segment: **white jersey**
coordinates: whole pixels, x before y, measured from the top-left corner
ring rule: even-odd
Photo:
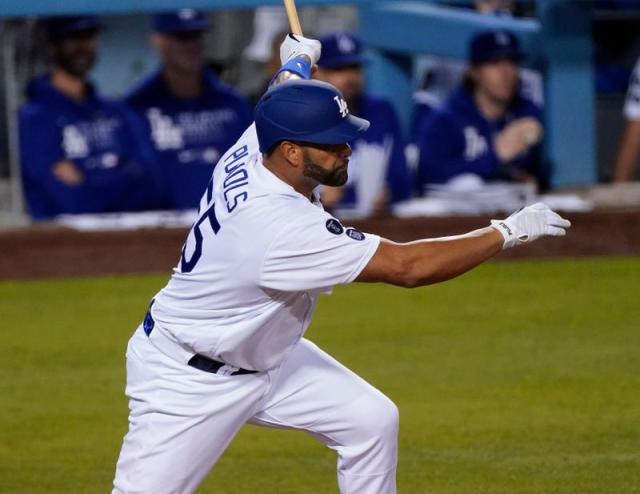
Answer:
[[[636,63],[630,81],[626,97],[624,108],[624,114],[627,119],[632,120],[640,120],[640,58]]]
[[[251,125],[215,167],[212,180],[200,203],[200,213],[187,238],[180,261],[167,285],[155,298],[152,314],[156,324],[186,350],[218,360],[235,367],[256,370],[267,370],[278,365],[307,329],[314,311],[318,294],[331,290],[334,285],[351,283],[367,264],[377,249],[381,238],[344,227],[323,209],[318,200],[304,197],[263,166],[255,126]]]

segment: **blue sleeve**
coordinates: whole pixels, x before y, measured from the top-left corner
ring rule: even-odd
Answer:
[[[52,166],[65,158],[61,144],[62,136],[58,128],[51,124],[51,116],[40,110],[27,105],[21,109],[19,117],[20,154],[24,193],[30,215],[36,219],[45,219],[54,216],[60,212],[74,208],[74,202],[77,198],[71,197],[73,189],[66,187],[55,179],[52,173]],[[68,196],[64,192],[64,188],[71,189]]]
[[[253,118],[252,109],[248,99],[243,95],[238,95],[238,102],[236,110],[238,115],[239,126],[241,130],[239,135],[237,137],[239,138],[242,133],[252,124]]]
[[[387,169],[386,181],[390,191],[390,201],[393,203],[408,199],[411,195],[412,187],[412,182],[410,174],[407,167],[405,155],[405,144],[398,119],[396,113],[393,108],[389,105],[386,117],[389,127],[389,132],[392,139],[393,139],[390,160]]]
[[[427,183],[444,183],[456,176],[466,173],[472,173],[486,179],[493,175],[498,166],[499,162],[492,145],[489,142],[487,151],[476,158],[469,160],[465,159],[465,140],[462,129],[445,114],[439,113],[430,115],[424,122],[418,133],[417,142],[419,147],[418,184],[422,190]]]
[[[123,121],[122,141],[128,165],[137,170],[137,173],[144,176],[144,180],[140,180],[130,196],[131,201],[130,208],[136,210],[163,209],[170,209],[168,200],[162,178],[158,168],[155,164],[155,153],[150,136],[150,130],[146,118],[138,114],[123,102],[116,104]]]

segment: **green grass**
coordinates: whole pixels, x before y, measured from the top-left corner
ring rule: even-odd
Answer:
[[[323,297],[308,336],[392,398],[401,410],[399,491],[403,493],[581,493],[608,494],[640,492],[640,258],[492,263],[450,283],[411,291],[381,286],[351,286],[338,288],[332,297]],[[0,397],[0,493],[108,493],[121,440],[126,428],[126,402],[124,396],[124,352],[128,337],[141,318],[150,297],[164,284],[167,275],[54,281],[0,282]],[[334,454],[305,434],[245,427],[198,492],[207,493],[336,493]]]

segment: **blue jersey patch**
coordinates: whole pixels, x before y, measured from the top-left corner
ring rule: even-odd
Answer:
[[[346,235],[355,240],[360,241],[364,240],[366,238],[365,237],[364,233],[360,231],[353,228],[350,228],[346,230]]]
[[[326,227],[329,232],[335,235],[339,235],[343,233],[344,232],[344,228],[343,227],[338,220],[337,220],[333,218],[326,221]]]

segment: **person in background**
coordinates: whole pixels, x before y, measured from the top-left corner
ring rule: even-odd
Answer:
[[[619,146],[613,178],[613,182],[626,182],[634,180],[637,174],[638,163],[640,160],[640,58],[636,63],[632,74],[628,89],[624,107],[624,116],[626,119],[626,125]]]
[[[426,184],[442,184],[461,174],[474,174],[485,180],[504,180],[531,183],[545,189],[548,182],[548,172],[543,162],[541,150],[542,126],[542,114],[540,108],[519,93],[518,62],[522,56],[517,39],[512,33],[505,31],[483,31],[473,37],[469,49],[470,66],[461,85],[455,89],[443,106],[426,117],[418,128],[417,143],[419,148],[418,185],[423,190]]]
[[[335,86],[343,95],[352,113],[371,122],[370,128],[352,143],[353,155],[350,160],[350,179],[345,187],[337,188],[325,187],[322,192],[323,205],[330,209],[343,209],[348,216],[350,208],[355,216],[365,216],[385,210],[389,204],[410,198],[412,187],[404,155],[404,141],[397,116],[391,104],[382,98],[371,95],[364,91],[364,79],[362,67],[364,59],[360,40],[349,32],[334,32],[321,37],[322,52],[314,78],[327,82]]]
[[[475,10],[481,13],[496,14],[500,14],[508,16],[512,16],[515,9],[515,2],[512,0],[474,0],[473,5]]]
[[[168,209],[197,209],[203,191],[209,182],[215,165],[225,150],[235,142],[252,120],[248,100],[237,91],[221,82],[204,66],[203,49],[203,35],[208,26],[206,16],[201,12],[190,9],[183,9],[177,12],[156,15],[153,22],[154,33],[151,41],[161,60],[162,66],[133,89],[125,98],[125,102],[135,115],[139,138],[145,143],[154,164],[157,179],[162,184],[163,202]]]
[[[27,87],[27,101],[19,111],[20,147],[24,193],[29,214],[36,220],[49,219],[61,214],[98,213],[147,209],[155,206],[152,185],[125,115],[117,104],[103,100],[86,77],[96,61],[98,37],[101,25],[97,17],[54,17],[41,20],[53,66],[49,72],[32,80]]]
[[[420,55],[416,60],[417,89],[414,93],[415,104],[412,119],[412,135],[422,119],[430,112],[442,104],[454,88],[460,83],[464,76],[466,68],[465,60],[455,58],[442,57],[431,55]],[[470,7],[479,14],[506,18],[519,16],[520,10],[513,0],[474,0]],[[520,89],[521,93],[542,107],[544,99],[542,74],[538,71],[525,67],[520,67]],[[459,2],[450,4],[451,6],[462,7]]]

